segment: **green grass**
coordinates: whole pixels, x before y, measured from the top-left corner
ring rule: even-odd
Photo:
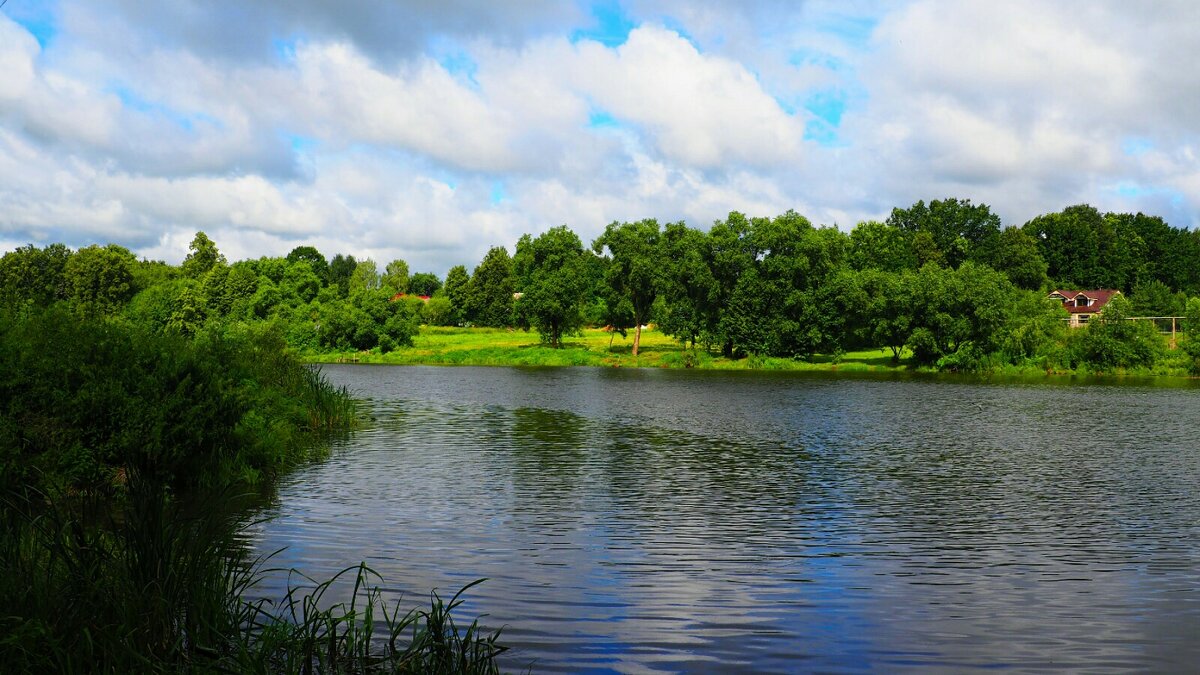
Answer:
[[[269,486],[270,478],[317,454],[330,433],[354,428],[359,412],[349,393],[288,353],[281,332],[241,324],[191,337],[158,334],[117,320],[79,318],[54,309],[22,314],[0,313],[0,608],[0,670],[7,673],[348,672],[493,672],[500,645],[474,623],[462,633],[449,614],[461,602],[458,595],[447,604],[434,594],[429,609],[402,613],[384,603],[371,570],[358,566],[352,601],[328,607],[324,596],[337,577],[305,593],[297,586],[277,605],[250,597],[266,570],[245,562],[244,543],[235,536],[247,507],[234,490]]]
[[[893,362],[890,350],[878,349],[848,352],[837,359],[830,355],[819,355],[810,361],[782,358],[755,357],[730,359],[700,349],[694,352],[681,346],[678,342],[656,330],[643,330],[638,357],[632,355],[633,333],[625,337],[598,329],[587,329],[580,335],[567,338],[562,348],[555,349],[541,343],[536,333],[509,329],[431,327],[425,326],[414,340],[414,345],[385,354],[366,352],[335,354],[307,354],[303,357],[314,362],[336,362],[345,361],[407,365],[538,366],[573,366],[716,369],[729,370],[885,371],[903,369],[903,365]]]

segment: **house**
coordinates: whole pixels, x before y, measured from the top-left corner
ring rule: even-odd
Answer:
[[[431,296],[425,295],[411,295],[404,293],[397,293],[391,297],[391,301],[394,302],[410,297],[415,297],[423,302],[427,303],[431,300]]]
[[[1064,307],[1069,313],[1069,326],[1073,328],[1079,327],[1089,322],[1089,320],[1101,313],[1112,298],[1120,294],[1120,290],[1108,289],[1101,289],[1097,290],[1053,290],[1048,297],[1062,302]]]

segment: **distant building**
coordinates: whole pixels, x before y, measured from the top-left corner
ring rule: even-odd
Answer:
[[[1077,328],[1087,323],[1094,317],[1100,314],[1112,298],[1120,294],[1120,290],[1108,289],[1098,290],[1056,290],[1051,292],[1048,297],[1062,302],[1063,306],[1070,314],[1069,323],[1070,327]]]
[[[426,303],[430,302],[431,296],[425,295],[411,295],[404,293],[398,293],[391,297],[391,301],[393,302],[409,297],[415,297]]]

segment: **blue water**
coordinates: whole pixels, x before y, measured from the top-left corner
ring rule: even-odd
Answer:
[[[1046,669],[1194,671],[1200,652],[1200,388],[1012,384],[652,370],[456,368],[345,366],[325,371],[364,399],[372,420],[337,446],[329,459],[289,475],[249,537],[259,553],[287,547],[273,562],[321,579],[364,559],[386,579],[385,594],[407,606],[423,604],[431,587],[446,596],[477,577],[489,580],[470,590],[460,616],[503,630],[506,669],[540,672],[747,672]],[[280,596],[287,580],[277,574],[263,590]]]

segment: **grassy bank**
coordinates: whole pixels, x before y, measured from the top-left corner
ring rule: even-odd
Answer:
[[[690,368],[716,370],[743,370],[880,373],[897,372],[939,373],[936,368],[914,366],[907,350],[900,361],[894,360],[889,349],[871,349],[847,352],[838,356],[817,354],[810,360],[750,356],[731,359],[703,350],[686,349],[673,339],[655,330],[643,331],[639,356],[632,356],[632,334],[626,337],[599,329],[585,329],[582,334],[568,338],[561,349],[552,348],[540,342],[536,333],[508,329],[431,327],[426,325],[415,339],[413,346],[384,354],[374,351],[313,354],[301,354],[302,359],[315,363],[337,363],[344,362],[407,365],[630,367],[653,368]],[[1182,351],[1177,351],[1153,368],[1098,370],[1069,369],[1053,359],[1043,359],[1020,365],[999,362],[971,375],[1025,380],[1050,377],[1059,380],[1178,380],[1182,386],[1194,380]]]
[[[454,328],[425,326],[415,338],[413,346],[381,355],[378,351],[316,354],[302,354],[303,359],[316,363],[355,362],[407,365],[546,366],[577,366],[724,369],[885,371],[903,369],[904,365],[893,361],[890,351],[878,349],[848,352],[836,359],[828,355],[817,355],[810,361],[783,358],[757,357],[730,359],[699,349],[695,351],[683,348],[677,341],[655,330],[643,331],[638,357],[632,355],[633,333],[625,337],[599,329],[585,329],[582,334],[565,339],[562,348],[556,349],[540,342],[537,333],[518,330],[483,328]]]
[[[119,320],[88,317],[58,309],[0,314],[0,607],[0,670],[13,673],[74,672],[489,672],[495,670],[496,638],[471,625],[462,635],[449,616],[458,599],[446,604],[434,595],[428,608],[405,614],[385,604],[370,570],[358,567],[351,601],[340,603],[325,595],[332,583],[305,583],[274,603],[258,599],[254,589],[270,561],[249,561],[237,536],[245,510],[243,493],[318,453],[327,434],[353,427],[358,412],[349,394],[288,353],[280,333],[265,326],[227,325],[189,337],[155,332]]]

